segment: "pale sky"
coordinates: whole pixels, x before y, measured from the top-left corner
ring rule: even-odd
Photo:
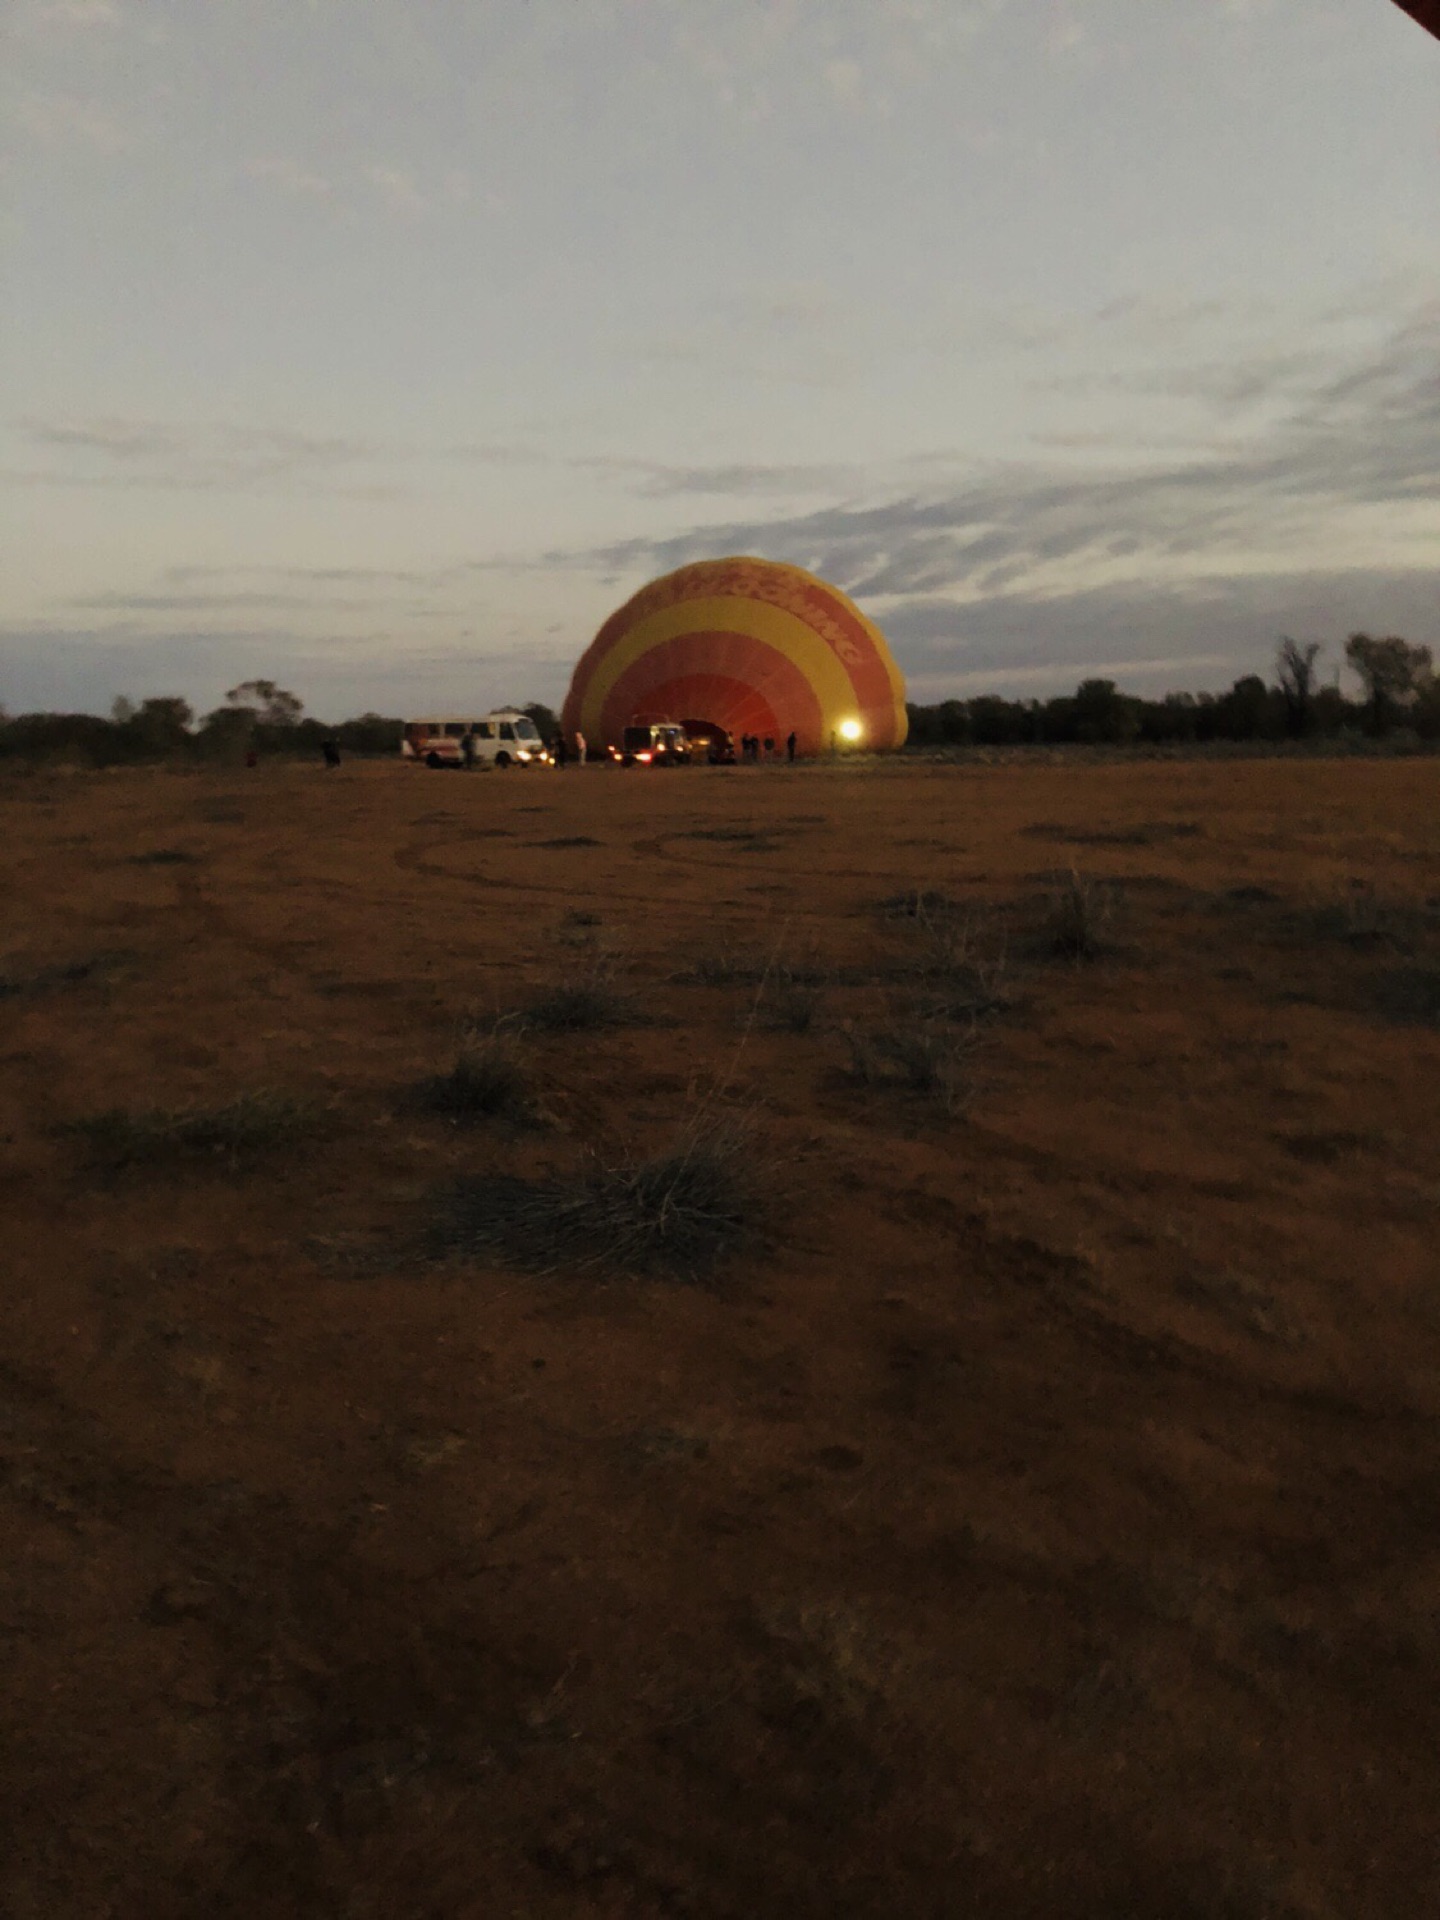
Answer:
[[[203,710],[239,679],[276,677],[325,718],[560,699],[572,664],[606,614],[647,578],[687,559],[744,550],[811,566],[853,594],[889,635],[915,697],[1060,691],[1097,672],[1150,695],[1268,670],[1279,633],[1324,642],[1330,665],[1356,626],[1440,645],[1440,47],[1387,0],[7,0],[3,369],[0,391],[0,704],[106,710],[113,696],[182,693]]]

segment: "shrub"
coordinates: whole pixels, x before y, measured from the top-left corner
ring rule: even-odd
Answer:
[[[130,864],[161,866],[191,863],[195,858],[194,854],[179,848],[160,848],[130,856]]]
[[[906,892],[886,897],[875,903],[875,910],[886,918],[916,920],[926,917],[936,920],[957,910],[957,904],[942,892],[930,889],[913,889]]]
[[[884,1027],[863,1031],[850,1026],[843,1030],[849,1053],[846,1075],[855,1085],[897,1091],[935,1103],[953,1115],[966,1107],[973,1090],[972,1057],[979,1038],[976,1028],[960,1029],[945,1021],[897,1020]]]
[[[704,1279],[760,1235],[767,1212],[766,1192],[748,1127],[733,1119],[718,1120],[693,1119],[670,1148],[647,1159],[595,1160],[571,1178],[533,1180],[502,1174],[482,1174],[457,1188],[430,1243],[435,1254],[494,1258],[546,1273],[562,1267],[659,1274],[686,1280]]]
[[[770,1029],[800,1035],[812,1031],[820,1009],[821,995],[815,972],[782,965],[772,968],[764,977],[756,1002],[756,1011],[761,1023]]]
[[[103,978],[109,971],[134,957],[122,949],[103,952],[77,960],[52,964],[29,972],[17,972],[8,967],[0,968],[0,999],[31,993],[45,993]]]
[[[234,1162],[247,1156],[290,1144],[315,1126],[315,1116],[309,1105],[282,1094],[263,1092],[243,1095],[219,1107],[154,1108],[131,1110],[115,1108],[71,1122],[61,1130],[85,1142],[92,1162],[116,1170],[203,1155]]]
[[[509,1034],[495,1031],[487,1037],[466,1042],[448,1073],[424,1080],[416,1090],[418,1104],[460,1126],[500,1120],[518,1126],[534,1124],[537,1118],[531,1080]]]
[[[1393,968],[1380,973],[1372,983],[1374,1005],[1385,1018],[1404,1025],[1440,1025],[1440,966],[1432,964]]]
[[[920,971],[938,990],[931,1012],[943,1018],[973,1021],[990,1018],[1006,1010],[1011,1004],[1004,951],[989,955],[982,953],[974,919],[922,906],[913,918],[920,945]]]
[[[766,962],[763,954],[757,950],[723,943],[702,952],[687,971],[677,976],[681,980],[700,985],[720,987],[761,982],[766,972]]]
[[[1104,951],[1106,930],[1112,914],[1112,900],[1107,890],[1071,869],[1067,879],[1050,895],[1042,927],[1042,942],[1046,950],[1056,957],[1079,963],[1093,961]]]
[[[525,1024],[548,1032],[578,1032],[638,1024],[641,1019],[632,996],[617,989],[611,968],[598,963],[589,973],[557,984],[539,993],[526,1007],[523,1017]]]

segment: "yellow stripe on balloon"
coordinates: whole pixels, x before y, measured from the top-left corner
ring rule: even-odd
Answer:
[[[884,666],[893,698],[897,730],[894,745],[903,745],[908,733],[908,714],[904,679],[881,630],[848,597],[840,594],[838,589],[825,585],[825,591],[842,601],[849,614],[862,626],[874,647],[878,659]]]
[[[740,634],[774,648],[796,666],[814,688],[827,724],[851,712],[859,702],[850,676],[826,642],[803,619],[763,601],[732,596],[690,599],[648,616],[614,642],[596,666],[582,697],[581,730],[599,737],[601,716],[606,697],[624,672],[654,646],[689,634],[707,632]]]

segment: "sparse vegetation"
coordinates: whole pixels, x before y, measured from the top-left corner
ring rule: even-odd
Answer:
[[[196,857],[186,850],[177,848],[160,848],[131,856],[131,864],[160,866],[192,863]]]
[[[1440,1025],[1440,965],[1430,964],[1388,969],[1375,976],[1371,984],[1372,1002],[1383,1017],[1398,1024],[1411,1025]]]
[[[1341,943],[1357,950],[1386,949],[1407,955],[1417,953],[1427,937],[1440,936],[1440,903],[1421,903],[1386,898],[1368,883],[1356,881],[1336,898],[1285,910],[1278,918],[1278,930],[1287,944]]]
[[[572,1177],[535,1180],[493,1172],[470,1179],[452,1193],[430,1243],[436,1255],[494,1259],[536,1271],[601,1269],[690,1280],[705,1279],[762,1233],[769,1209],[761,1157],[747,1126],[737,1119],[693,1118],[670,1148],[648,1158],[595,1159]]]
[[[185,1159],[210,1158],[231,1163],[294,1143],[318,1127],[319,1116],[311,1105],[279,1092],[248,1093],[219,1106],[133,1109],[114,1108],[69,1122],[61,1131],[83,1142],[92,1163],[115,1171]]]
[[[680,981],[712,987],[755,984],[764,978],[766,970],[765,955],[753,947],[740,947],[722,940],[699,954],[690,968],[676,976]]]
[[[1148,846],[1201,837],[1204,830],[1200,823],[1191,821],[1153,821],[1126,828],[1087,829],[1050,822],[1035,822],[1021,830],[1029,837],[1070,845],[1127,847]]]
[[[773,830],[756,828],[740,824],[688,829],[677,833],[674,837],[732,845],[748,851],[761,852],[777,851],[780,844]]]
[[[1101,884],[1088,879],[1072,868],[1068,876],[1055,887],[1048,898],[1040,929],[1040,948],[1054,957],[1080,964],[1093,961],[1103,953],[1113,912],[1111,892]]]
[[[842,1029],[848,1052],[845,1076],[857,1086],[903,1093],[933,1104],[954,1116],[967,1107],[973,1091],[973,1058],[979,1037],[975,1027],[961,1028],[948,1021],[912,1017],[895,1019],[883,1026],[863,1029],[849,1024]]]
[[[1301,1334],[1290,1316],[1284,1311],[1273,1292],[1230,1270],[1210,1271],[1195,1270],[1182,1275],[1176,1289],[1183,1299],[1206,1308],[1253,1336],[1291,1346],[1300,1344]]]
[[[822,999],[818,975],[814,970],[779,964],[768,970],[762,981],[756,1003],[756,1011],[761,1024],[772,1030],[801,1035],[811,1032],[819,1015]]]
[[[956,902],[942,892],[931,889],[912,889],[898,894],[886,897],[875,903],[875,910],[884,917],[891,919],[937,921],[959,910]]]
[[[0,967],[0,1000],[31,994],[41,994],[83,984],[99,978],[131,958],[128,953],[111,950],[68,961],[28,968],[12,963]]]
[[[973,916],[935,910],[922,904],[912,919],[920,950],[919,971],[935,993],[928,1011],[946,1019],[974,1022],[995,1017],[1012,1005],[1006,955],[1003,946],[986,953],[979,926]]]
[[[513,1126],[533,1126],[539,1117],[533,1095],[533,1078],[525,1066],[512,1033],[502,1028],[485,1036],[468,1039],[448,1072],[423,1081],[416,1090],[417,1104],[460,1127],[498,1121]]]
[[[186,1910],[405,1913],[478,1901],[499,1912],[948,1914],[1387,1920],[1416,1910],[1440,1827],[1429,1457],[1440,1349],[1440,1143],[1430,1117],[1440,945],[1431,762],[1312,764],[966,770],[906,764],[735,779],[541,778],[483,793],[396,764],[328,785],[318,766],[97,777],[5,770],[10,898],[0,1122],[0,1439],[9,1499],[7,1714],[25,1740],[1,1779],[19,1908],[55,1916]],[[1093,967],[1040,957],[1043,897],[1073,863],[1115,895],[1114,947]],[[669,827],[766,819],[803,788],[830,824],[772,857],[668,841]],[[520,1010],[543,989],[596,979],[655,1023],[614,1032],[537,1029]],[[216,1117],[236,1093],[314,1089],[317,1106],[275,1146]],[[599,835],[615,891],[597,888],[592,848],[534,857],[530,798],[553,801],[551,834]],[[1148,853],[1080,838],[1190,819],[1205,829]],[[506,1055],[522,1066],[550,1127],[513,1126]],[[1050,848],[1016,830],[1055,818],[1077,841]],[[164,848],[192,848],[197,866],[128,861]],[[137,947],[112,975],[91,958],[121,941]]]
[[[601,960],[588,972],[544,989],[529,1002],[522,1015],[525,1024],[543,1032],[570,1033],[643,1024],[642,1014],[632,993],[620,989],[612,965]]]

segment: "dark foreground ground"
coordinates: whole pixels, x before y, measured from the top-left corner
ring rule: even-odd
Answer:
[[[0,792],[0,1488],[0,1910],[10,1919],[478,1920],[525,1915],[1395,1920],[1440,1911],[1440,766],[1417,762],[451,776],[391,767],[29,777]],[[567,1177],[586,1157],[661,1149],[699,1113],[742,1116],[772,1239],[703,1285],[430,1256],[460,1176]],[[496,1016],[599,976],[619,1026],[520,1035],[542,1123],[454,1125],[411,1094]],[[1075,865],[1092,959],[1057,955],[1054,897]]]

